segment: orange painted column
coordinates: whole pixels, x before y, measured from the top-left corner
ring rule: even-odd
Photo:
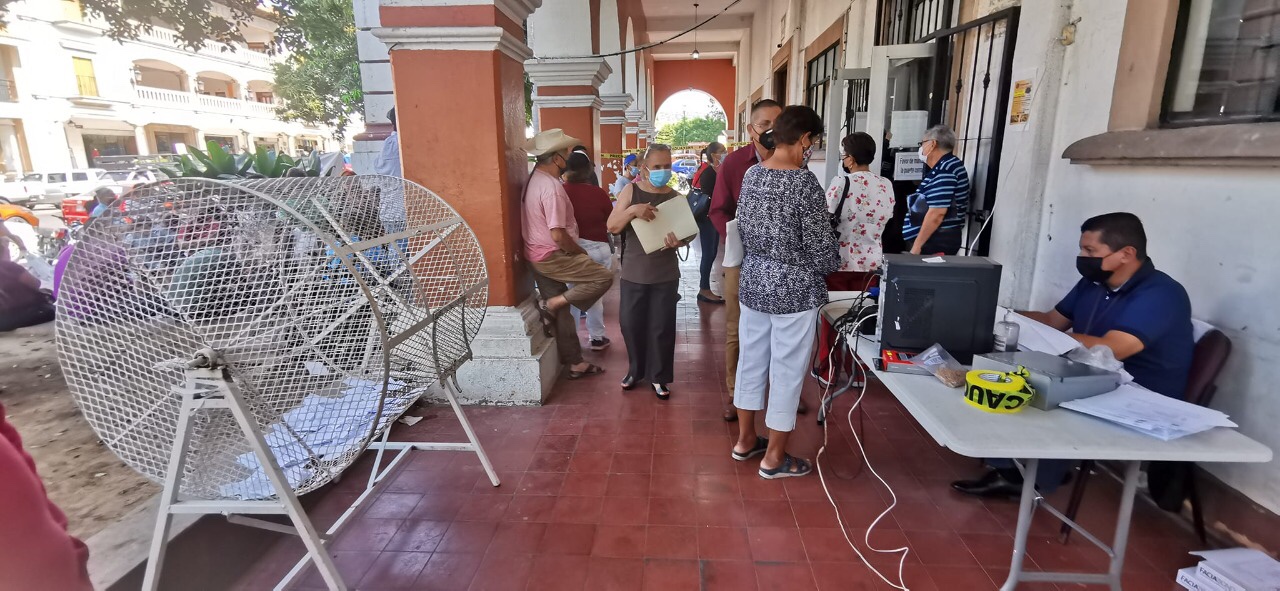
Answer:
[[[539,131],[558,128],[573,137],[578,138],[587,149],[593,162],[599,162],[600,144],[600,114],[603,104],[598,89],[612,71],[603,58],[573,59],[537,61],[531,60],[525,62],[525,68],[534,87],[533,108],[537,110]]]
[[[520,192],[528,174],[524,147],[524,119],[505,116],[523,111],[523,63],[529,56],[520,24],[529,14],[507,14],[517,3],[505,3],[501,10],[494,5],[442,6],[430,0],[400,0],[393,6],[380,6],[381,27],[373,33],[389,47],[404,177],[432,190],[456,209],[476,233],[484,252],[489,276],[490,306],[516,306],[532,293],[522,259]],[[457,35],[459,21],[472,25],[470,36]]]
[[[601,182],[603,186],[607,187],[612,185],[621,170],[624,146],[625,109],[630,105],[631,99],[630,95],[622,94],[618,95],[605,95],[601,97],[605,109],[601,112],[600,123],[600,163],[602,167]]]

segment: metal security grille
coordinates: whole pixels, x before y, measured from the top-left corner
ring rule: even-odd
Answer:
[[[976,231],[994,207],[1001,159],[1001,150],[1007,122],[1014,52],[1020,9],[1013,6],[956,27],[932,33],[923,40],[935,40],[937,46],[929,124],[944,123],[955,131],[959,142],[954,153],[964,161],[973,184],[970,203],[971,231]],[[990,232],[983,234],[973,254],[987,254]]]
[[[930,35],[949,26],[951,22],[954,0],[880,0],[878,7],[875,37],[877,45],[892,45],[922,42]]]

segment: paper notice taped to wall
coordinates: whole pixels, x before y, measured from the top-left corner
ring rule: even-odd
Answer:
[[[1033,79],[1027,78],[1014,81],[1014,83],[1009,114],[1009,126],[1016,128],[1024,127],[1029,123],[1034,91]]]

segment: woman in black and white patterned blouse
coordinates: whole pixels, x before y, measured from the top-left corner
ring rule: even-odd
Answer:
[[[800,394],[814,342],[819,307],[829,301],[824,277],[838,269],[840,262],[838,246],[830,224],[822,185],[806,165],[824,129],[820,117],[809,107],[796,105],[785,108],[769,134],[777,146],[771,157],[747,171],[740,194],[737,221],[744,251],[740,283],[741,316],[739,323],[740,354],[734,402],[739,414],[740,435],[733,449],[733,457],[741,461],[763,454],[758,474],[765,479],[802,476],[811,472],[811,462],[786,454],[786,442],[795,425]],[[765,409],[766,389],[769,394],[765,423],[771,434],[766,438],[755,435],[754,413]]]

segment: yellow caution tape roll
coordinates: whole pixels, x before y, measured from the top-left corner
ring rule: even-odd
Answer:
[[[993,370],[972,370],[966,373],[967,387],[965,391],[965,399],[968,404],[987,412],[998,413],[1011,413],[1018,412],[1030,402],[1035,393],[1029,382],[1029,372],[1023,367],[1019,366],[1015,372],[1001,372]]]

